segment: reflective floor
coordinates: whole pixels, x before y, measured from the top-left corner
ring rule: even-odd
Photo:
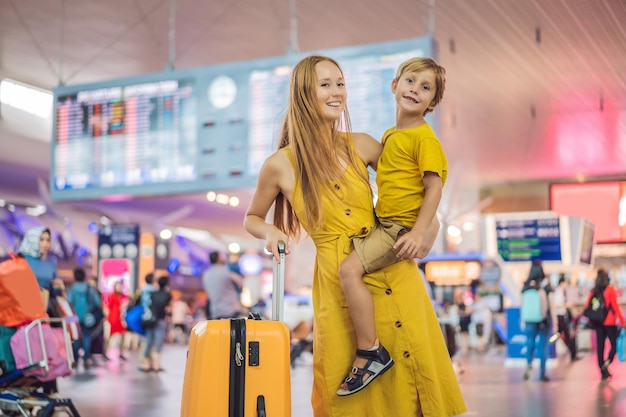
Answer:
[[[626,417],[626,363],[614,363],[610,369],[615,376],[609,382],[601,382],[593,354],[586,352],[581,360],[571,364],[565,356],[548,371],[551,381],[547,383],[538,381],[537,370],[528,382],[522,381],[523,367],[505,367],[504,352],[499,349],[483,354],[473,353],[458,356],[464,371],[459,377],[469,411],[464,416],[506,417],[537,417],[548,416],[587,417]],[[83,417],[114,417],[137,416],[146,417],[179,416],[179,411],[186,350],[184,346],[169,345],[164,348],[163,366],[167,372],[143,374],[137,371],[137,353],[131,355],[128,362],[121,362],[115,358],[106,363],[100,363],[86,371],[79,367],[74,377],[59,380],[61,396],[71,397]],[[292,373],[293,417],[312,417],[309,397],[312,379],[311,358],[304,356]]]

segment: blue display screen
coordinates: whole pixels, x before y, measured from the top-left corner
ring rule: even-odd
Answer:
[[[496,221],[496,227],[498,252],[504,261],[530,261],[534,260],[551,261],[562,261],[560,223],[559,218],[549,218],[547,219],[515,220],[506,220]]]
[[[160,73],[87,85],[63,86],[55,89],[55,113],[51,158],[51,196],[52,200],[94,199],[121,196],[161,195],[247,187],[253,187],[262,163],[277,147],[279,133],[287,103],[290,73],[294,65],[308,53]],[[348,105],[353,131],[367,133],[379,139],[387,128],[395,124],[395,102],[389,87],[399,63],[415,56],[433,56],[433,42],[431,36],[421,38],[313,52],[329,56],[337,60],[343,68],[348,90]],[[436,130],[436,119],[430,122]]]

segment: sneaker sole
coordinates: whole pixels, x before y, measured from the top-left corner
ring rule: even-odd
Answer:
[[[388,363],[384,365],[382,369],[376,374],[372,376],[365,381],[361,387],[352,391],[344,390],[340,389],[336,392],[338,396],[348,396],[356,393],[362,390],[368,386],[370,382],[371,382],[383,374],[395,364],[392,358]]]

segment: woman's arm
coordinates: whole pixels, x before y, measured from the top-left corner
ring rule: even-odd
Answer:
[[[263,165],[259,173],[258,178],[257,185],[244,218],[244,227],[248,233],[259,239],[266,239],[266,249],[272,253],[278,262],[280,261],[278,250],[278,241],[283,240],[286,244],[286,254],[289,251],[288,236],[272,224],[266,222],[265,220],[270,209],[279,193],[283,192],[284,187],[281,187],[281,181],[285,181],[285,163],[290,164],[286,156],[281,152],[277,152],[268,158]]]
[[[610,300],[611,304],[609,307],[613,309],[615,316],[619,318],[620,323],[621,327],[626,327],[626,322],[622,311],[618,301],[617,292],[615,288],[611,286],[610,289]]]
[[[377,168],[377,163],[383,148],[381,144],[372,137],[364,133],[353,133],[352,135],[356,151],[358,155],[365,164],[372,167],[375,171]]]

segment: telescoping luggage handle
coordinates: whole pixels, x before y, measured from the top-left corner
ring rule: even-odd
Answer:
[[[282,241],[278,241],[278,248],[280,262],[275,265],[273,278],[272,307],[272,320],[281,321],[284,319],[284,284],[285,254],[286,244]]]

